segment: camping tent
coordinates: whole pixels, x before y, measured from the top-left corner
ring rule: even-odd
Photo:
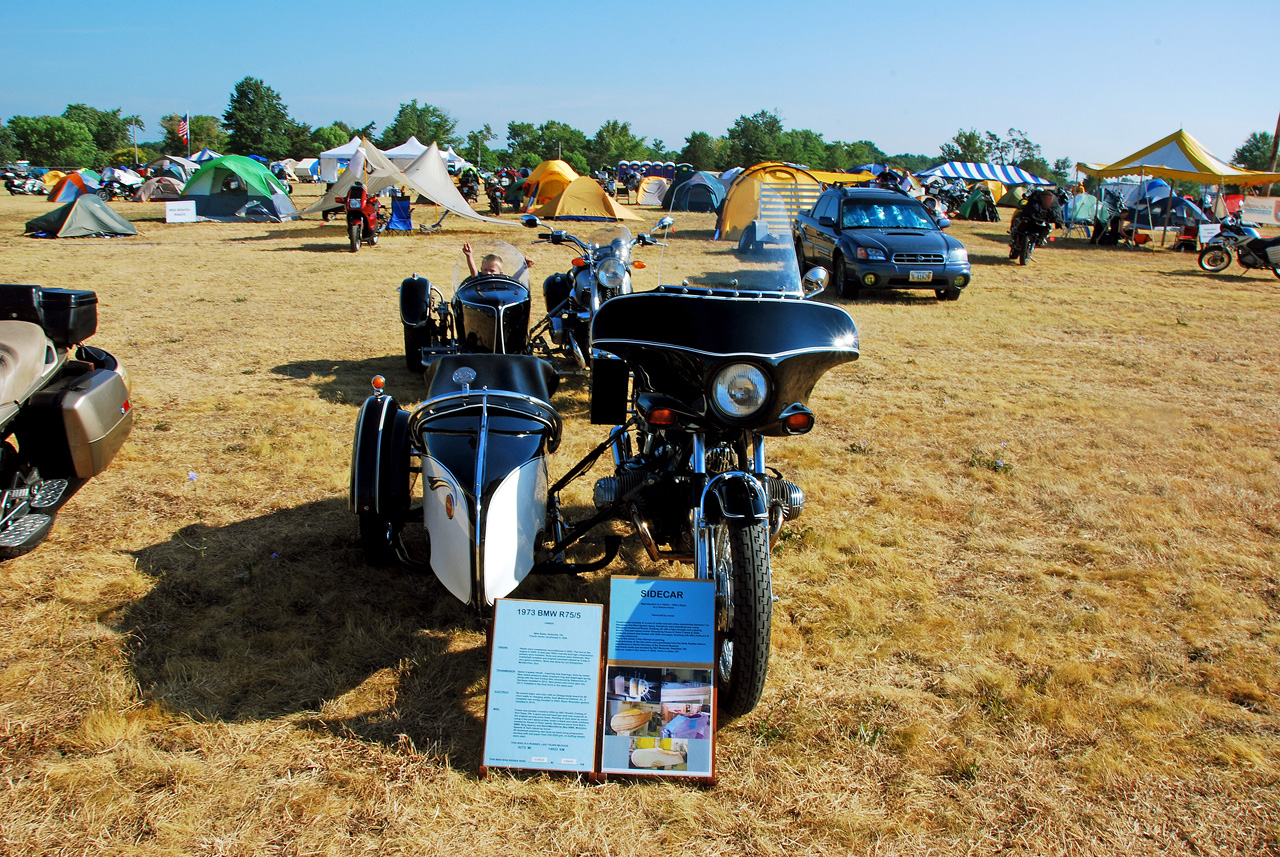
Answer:
[[[1030,174],[1013,165],[982,163],[958,162],[952,161],[915,173],[922,178],[935,175],[947,178],[959,178],[971,181],[978,180],[994,180],[1006,185],[1050,185],[1054,183]]]
[[[997,199],[997,206],[1010,207],[1016,208],[1021,206],[1026,193],[1025,186],[1012,186],[1002,196]]]
[[[1005,185],[1000,182],[992,180],[981,180],[974,185],[981,184],[986,186],[990,192],[992,199],[998,201],[1003,198],[1006,191]]]
[[[189,159],[170,155],[153,160],[146,165],[146,169],[149,174],[169,176],[184,184],[199,169],[199,164]]]
[[[69,238],[101,235],[106,236],[137,235],[136,228],[101,199],[91,193],[85,193],[67,204],[27,222],[24,231],[29,234],[38,233],[43,237]]]
[[[139,202],[179,200],[183,192],[183,183],[169,176],[152,177],[144,182],[134,195],[133,200]]]
[[[411,186],[423,196],[443,207],[448,211],[468,219],[510,225],[515,225],[499,219],[486,217],[477,213],[463,197],[449,175],[445,160],[441,155],[437,145],[433,142],[403,173],[412,182]]]
[[[58,170],[48,170],[41,178],[48,190],[52,190],[57,184],[60,181],[64,178],[66,174]]]
[[[1175,195],[1156,200],[1149,199],[1137,201],[1129,206],[1126,217],[1131,220],[1134,228],[1152,230],[1159,229],[1166,225],[1166,214],[1172,204],[1171,214],[1167,221],[1168,226],[1178,228],[1187,222],[1204,223],[1213,221],[1200,208],[1187,199]]]
[[[199,151],[189,156],[188,160],[198,164],[202,164],[209,161],[223,156],[221,154],[207,148],[204,148]]]
[[[1100,222],[1104,222],[1107,218],[1106,208],[1095,195],[1085,193],[1074,195],[1068,200],[1064,214],[1066,229],[1065,237],[1069,237],[1073,231],[1079,229],[1088,233],[1093,226]]]
[[[563,191],[570,183],[579,178],[578,174],[563,160],[547,160],[539,164],[523,183],[523,191],[530,207],[543,205]]]
[[[298,177],[294,171],[293,167],[296,162],[292,159],[271,162],[268,166],[269,170],[280,179],[291,181],[298,181]]]
[[[725,197],[725,187],[715,174],[703,171],[695,173],[689,180],[668,191],[668,197],[663,200],[664,207],[672,211],[708,212],[717,210]]]
[[[994,222],[999,220],[1000,216],[996,209],[994,196],[990,195],[990,189],[986,182],[979,182],[974,185],[966,201],[956,212],[956,216],[962,219],[987,222]]]
[[[92,194],[95,189],[79,172],[73,172],[65,175],[53,188],[48,195],[48,202],[69,202],[84,194]]]
[[[326,182],[337,182],[340,170],[345,168],[361,146],[361,139],[354,135],[348,143],[323,152],[319,155],[319,179]]]
[[[204,163],[183,189],[183,198],[195,200],[198,217],[209,219],[235,220],[246,214],[245,207],[256,203],[268,219],[276,220],[287,219],[296,212],[284,186],[266,167],[251,158],[235,155],[227,155]]]
[[[609,221],[643,219],[620,205],[591,177],[579,177],[566,186],[560,193],[533,212],[539,218],[551,220]]]
[[[716,240],[738,240],[744,228],[758,217],[765,219],[772,234],[790,236],[792,219],[802,211],[810,211],[822,188],[821,183],[806,170],[792,165],[773,162],[764,162],[746,169],[735,178],[721,207],[716,229]],[[762,187],[773,191],[762,205],[760,197]]]
[[[1280,181],[1280,173],[1256,172],[1235,167],[1223,162],[1185,131],[1180,130],[1110,165],[1078,163],[1077,168],[1090,175],[1101,177],[1115,177],[1133,175],[1154,176],[1166,179],[1179,179],[1208,184],[1227,183],[1241,185],[1267,184]]]
[[[660,206],[664,196],[669,186],[665,179],[655,176],[651,176],[642,179],[637,192],[637,205],[647,205]]]
[[[420,142],[414,135],[398,146],[386,150],[382,152],[393,164],[402,170],[406,170],[428,147]]]

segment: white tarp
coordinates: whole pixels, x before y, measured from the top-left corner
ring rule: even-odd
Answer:
[[[413,181],[422,194],[448,210],[463,217],[491,223],[507,225],[519,225],[514,221],[508,221],[482,216],[475,212],[462,196],[449,174],[437,146],[434,141],[405,172]]]
[[[337,181],[340,169],[345,168],[361,147],[360,137],[354,136],[347,144],[322,152],[319,157],[320,167],[319,177],[322,181],[331,182]]]
[[[1245,196],[1242,199],[1241,210],[1242,220],[1263,224],[1280,225],[1280,197],[1265,197]]]
[[[408,140],[398,146],[384,151],[383,153],[393,164],[405,171],[428,147],[417,140],[416,136],[411,136]]]

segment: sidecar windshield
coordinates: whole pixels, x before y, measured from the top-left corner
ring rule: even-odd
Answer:
[[[529,283],[529,273],[524,256],[516,247],[500,240],[471,243],[471,257],[477,273],[497,274],[516,280],[527,287]],[[452,284],[455,292],[458,287],[472,275],[465,253],[460,248],[455,263]]]
[[[714,248],[704,254],[704,272],[683,273],[690,285],[746,291],[781,292],[802,295],[801,277],[792,240],[790,226],[793,214],[780,193],[773,187],[750,178],[735,185],[732,203],[726,199]]]

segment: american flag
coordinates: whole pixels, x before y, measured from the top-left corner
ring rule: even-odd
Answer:
[[[178,134],[184,143],[189,142],[189,114],[183,115],[183,117],[178,126]]]

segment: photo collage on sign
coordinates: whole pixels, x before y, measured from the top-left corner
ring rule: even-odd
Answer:
[[[605,741],[613,750],[612,756],[617,759],[624,743],[628,768],[640,771],[688,771],[691,751],[695,760],[695,769],[702,769],[710,754],[712,698],[712,675],[709,669],[678,667],[659,668],[615,665],[609,667],[606,676],[606,692]]]

